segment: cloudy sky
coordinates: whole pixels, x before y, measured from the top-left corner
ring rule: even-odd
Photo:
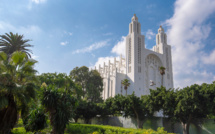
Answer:
[[[10,32],[24,34],[26,39],[31,39],[30,44],[34,45],[33,50],[33,56],[38,62],[36,68],[40,73],[55,72],[69,73],[75,67],[84,65],[90,67],[97,65],[102,62],[117,57],[121,54],[124,55],[124,51],[125,37],[128,33],[128,26],[134,13],[136,14],[141,24],[141,32],[145,35],[146,39],[145,43],[147,48],[150,49],[155,45],[155,36],[160,25],[163,26],[168,36],[168,44],[172,46],[172,56],[173,64],[174,84],[176,88],[190,85],[196,83],[200,84],[204,82],[209,83],[215,80],[215,0],[164,0],[155,0],[151,1],[147,0],[88,0],[9,0],[0,0],[0,35]]]

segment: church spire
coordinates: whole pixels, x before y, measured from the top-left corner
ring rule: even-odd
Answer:
[[[136,33],[140,34],[141,32],[140,33],[141,29],[141,26],[139,22],[138,23],[138,19],[136,15],[135,13],[131,20],[131,23],[129,25],[129,34]]]
[[[135,13],[133,17],[132,16],[132,21],[138,21],[138,19]]]
[[[162,43],[165,44],[167,44],[167,37],[165,32],[164,31],[163,26],[162,28],[161,24],[158,30],[158,34],[156,36],[156,44],[158,45]]]

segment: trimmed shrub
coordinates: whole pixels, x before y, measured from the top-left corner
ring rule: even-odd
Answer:
[[[138,129],[126,128],[110,126],[98,125],[81,124],[69,124],[66,131],[67,133],[78,134],[170,134],[172,133],[167,133],[167,131],[164,131],[164,128],[158,128],[157,131],[155,131],[151,129]]]

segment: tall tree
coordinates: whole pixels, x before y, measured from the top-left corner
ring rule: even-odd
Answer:
[[[86,91],[87,97],[87,98],[90,102],[99,103],[97,102],[102,102],[101,93],[103,90],[103,84],[102,79],[98,71],[94,70],[91,70],[89,73],[89,79],[87,81],[86,87],[87,93]]]
[[[35,75],[37,71],[34,68],[35,63],[37,63],[37,61],[30,59],[28,59],[26,54],[22,52],[14,52],[8,60],[8,56],[4,52],[0,52],[0,105],[0,132],[3,133],[9,133],[16,123],[18,118],[18,114],[20,111],[23,118],[26,115],[28,104],[35,96],[36,81],[37,81],[36,75]]]
[[[166,68],[162,66],[160,68],[159,66],[160,73],[162,77],[161,80],[161,86],[163,86],[163,75],[165,74],[165,70]]]
[[[83,97],[85,97],[86,92],[86,88],[87,82],[89,78],[89,68],[85,66],[83,66],[79,68],[79,67],[74,68],[70,73],[70,76],[74,82],[79,83],[81,85],[83,93]]]
[[[102,78],[99,73],[98,71],[94,70],[89,71],[89,68],[85,66],[83,66],[79,68],[79,67],[74,68],[70,73],[70,77],[71,77],[73,81],[81,85],[82,87],[83,94],[83,98],[86,98],[88,101],[96,103],[102,101],[101,94],[101,93],[103,89],[103,85]]]
[[[41,83],[43,83],[41,87],[42,97],[41,96],[42,103],[49,115],[50,122],[52,126],[52,133],[55,134],[63,134],[66,127],[66,124],[68,124],[70,119],[74,118],[74,112],[78,104],[77,99],[73,96],[75,85],[69,77],[65,74],[58,74],[54,73],[52,74],[48,73],[50,74],[42,74],[42,76],[40,76]]]
[[[141,97],[142,98],[135,96],[134,92],[133,94],[126,96],[125,100],[125,104],[123,112],[124,110],[124,112],[123,116],[126,117],[132,117],[136,119],[137,123],[137,128],[143,128],[143,124],[145,118],[146,120],[146,117],[151,117],[153,114],[153,112],[150,112],[148,105],[148,97],[146,95]]]
[[[31,40],[27,39],[22,39],[25,37],[22,35],[17,34],[19,33],[14,34],[11,32],[9,33],[5,33],[5,35],[0,35],[0,51],[2,51],[9,55],[10,56],[16,51],[18,51],[26,53],[28,57],[32,57],[31,56],[32,51],[29,49],[28,48],[28,47],[32,47],[33,46],[27,43]]]
[[[126,96],[127,94],[127,90],[130,85],[129,80],[128,79],[124,79],[122,82],[122,85],[124,85],[124,89],[126,90]]]

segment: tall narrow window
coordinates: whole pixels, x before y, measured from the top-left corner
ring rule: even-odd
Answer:
[[[169,61],[168,48],[166,46],[166,61],[167,67],[166,68],[168,72],[169,70]]]
[[[158,34],[158,45],[160,42],[160,38]]]
[[[131,34],[132,32],[133,27],[132,29],[132,23],[131,26]]]
[[[141,64],[141,39],[142,38],[138,37],[138,64]]]
[[[128,53],[128,63],[131,64],[131,37],[129,40],[129,47],[128,50],[129,48]]]
[[[131,71],[131,66],[129,66],[128,71],[129,74]]]
[[[139,33],[139,24],[137,22],[137,33]]]
[[[141,73],[141,66],[138,66],[138,72]]]

